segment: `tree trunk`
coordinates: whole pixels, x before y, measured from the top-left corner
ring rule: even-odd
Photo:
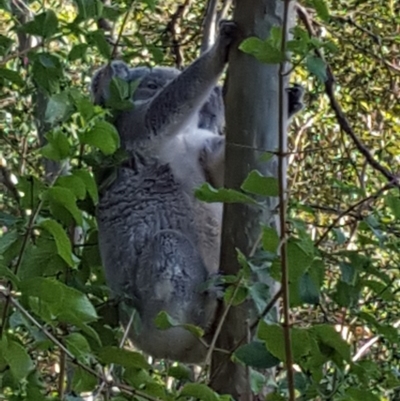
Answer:
[[[270,65],[262,64],[253,57],[242,52],[234,45],[229,57],[229,65],[225,99],[226,107],[226,129],[227,133],[225,183],[226,188],[238,189],[251,170],[256,169],[265,175],[277,177],[277,161],[276,156],[267,163],[259,161],[261,155],[267,151],[275,152],[278,148],[279,120],[279,65]],[[248,257],[259,237],[262,224],[272,225],[277,228],[274,211],[277,206],[277,198],[271,198],[267,200],[268,211],[241,204],[226,204],[224,210],[221,258],[221,269],[224,274],[236,274],[239,269],[235,248],[239,248]],[[234,19],[238,24],[244,37],[256,36],[265,40],[273,26],[282,26],[284,2],[280,0],[236,0]],[[229,356],[218,352],[214,352],[211,370],[211,387],[220,393],[227,393],[238,399],[245,400],[250,398],[249,384],[245,368],[232,362]],[[240,340],[248,337],[246,322],[249,316],[250,304],[244,304],[231,309],[223,327],[216,346],[229,351],[235,348]],[[270,294],[277,292],[276,283],[270,282]]]

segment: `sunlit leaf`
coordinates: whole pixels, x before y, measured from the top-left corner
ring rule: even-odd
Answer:
[[[205,183],[195,191],[195,196],[200,200],[207,202],[214,202],[237,203],[243,203],[258,204],[254,199],[247,195],[238,191],[233,190],[224,188],[218,189],[213,188],[210,184]]]
[[[56,243],[58,253],[62,258],[69,266],[73,266],[74,264],[72,257],[72,253],[71,244],[67,235],[61,225],[54,220],[45,220],[41,222],[40,226],[47,230],[53,237]]]
[[[241,187],[242,190],[253,194],[265,196],[279,196],[279,189],[278,182],[277,178],[273,177],[268,177],[264,176],[256,170],[252,170],[249,174],[243,183]]]
[[[310,73],[314,74],[323,84],[327,79],[326,64],[321,58],[311,55],[307,57],[306,62],[306,66]]]
[[[25,348],[20,343],[4,336],[0,344],[0,352],[8,364],[12,374],[17,380],[21,380],[25,378],[34,367],[33,363]]]
[[[204,384],[198,383],[189,383],[184,386],[180,392],[180,397],[188,397],[204,401],[219,401],[219,397],[217,393],[216,393]]]
[[[97,121],[94,126],[80,137],[81,143],[91,145],[97,148],[102,151],[105,155],[109,155],[114,153],[118,149],[119,145],[119,136],[117,131],[115,127],[111,124],[105,121]]]

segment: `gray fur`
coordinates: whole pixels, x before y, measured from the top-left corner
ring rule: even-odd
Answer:
[[[105,105],[105,99],[109,97],[108,88],[109,82],[114,75],[129,83],[139,79],[142,81],[139,87],[134,94],[134,100],[140,100],[140,98],[148,99],[150,94],[151,90],[146,91],[146,85],[155,85],[159,88],[165,85],[177,75],[181,72],[175,68],[161,67],[150,68],[146,67],[130,67],[121,61],[117,60],[112,62],[109,66],[96,71],[92,79],[91,86],[91,91],[93,95],[93,99],[96,104]],[[225,123],[225,113],[221,87],[217,85],[213,89],[200,110],[198,127],[212,132],[218,134],[222,134]]]
[[[114,294],[124,295],[138,312],[142,323],[139,331],[131,330],[130,337],[137,346],[157,358],[166,358],[194,363],[202,361],[207,350],[198,339],[181,327],[158,330],[153,320],[162,309],[182,324],[194,324],[201,327],[207,332],[213,320],[216,307],[216,290],[204,290],[204,284],[209,277],[218,272],[219,262],[220,234],[222,221],[222,205],[200,202],[194,196],[195,188],[207,181],[222,185],[222,174],[213,175],[224,162],[224,138],[209,130],[199,128],[199,112],[213,91],[227,61],[228,50],[237,31],[236,25],[232,22],[224,21],[216,44],[182,72],[169,68],[158,67],[148,71],[133,71],[115,62],[96,73],[92,86],[94,101],[102,105],[107,100],[109,83],[114,75],[120,73],[128,81],[132,75],[141,75],[141,81],[133,96],[134,108],[119,114],[115,122],[123,145],[131,159],[128,167],[119,167],[116,180],[102,193],[97,212],[100,250],[107,280]],[[120,318],[127,322],[126,315]]]

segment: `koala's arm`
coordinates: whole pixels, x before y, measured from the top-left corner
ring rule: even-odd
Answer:
[[[156,97],[152,99],[148,106],[144,121],[146,132],[151,135],[169,135],[177,132],[188,124],[192,118],[196,116],[214,88],[228,60],[228,55],[229,49],[237,34],[237,27],[235,23],[231,21],[222,21],[220,25],[220,30],[218,38],[214,46],[195,61],[165,87]]]

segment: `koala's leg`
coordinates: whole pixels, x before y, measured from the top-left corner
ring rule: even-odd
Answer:
[[[138,268],[136,269],[133,286],[134,291],[139,299],[140,308],[139,313],[143,319],[153,319],[160,311],[164,310],[180,323],[190,323],[204,327],[207,323],[208,317],[205,309],[199,306],[204,305],[204,299],[210,294],[200,289],[209,276],[199,253],[191,241],[180,232],[173,230],[161,230],[152,238],[150,243],[145,248],[139,258]]]
[[[164,330],[157,329],[154,320],[160,311],[164,311],[181,324],[190,323],[206,329],[210,327],[216,306],[216,295],[203,289],[208,276],[202,259],[190,240],[182,234],[174,230],[161,230],[153,238],[140,257],[139,265],[135,275],[133,287],[136,295],[139,300],[137,308],[141,319],[141,329],[133,335],[132,340],[147,353],[157,358],[165,358],[187,362],[200,362],[204,357],[206,350],[199,340],[183,327],[175,327]]]

